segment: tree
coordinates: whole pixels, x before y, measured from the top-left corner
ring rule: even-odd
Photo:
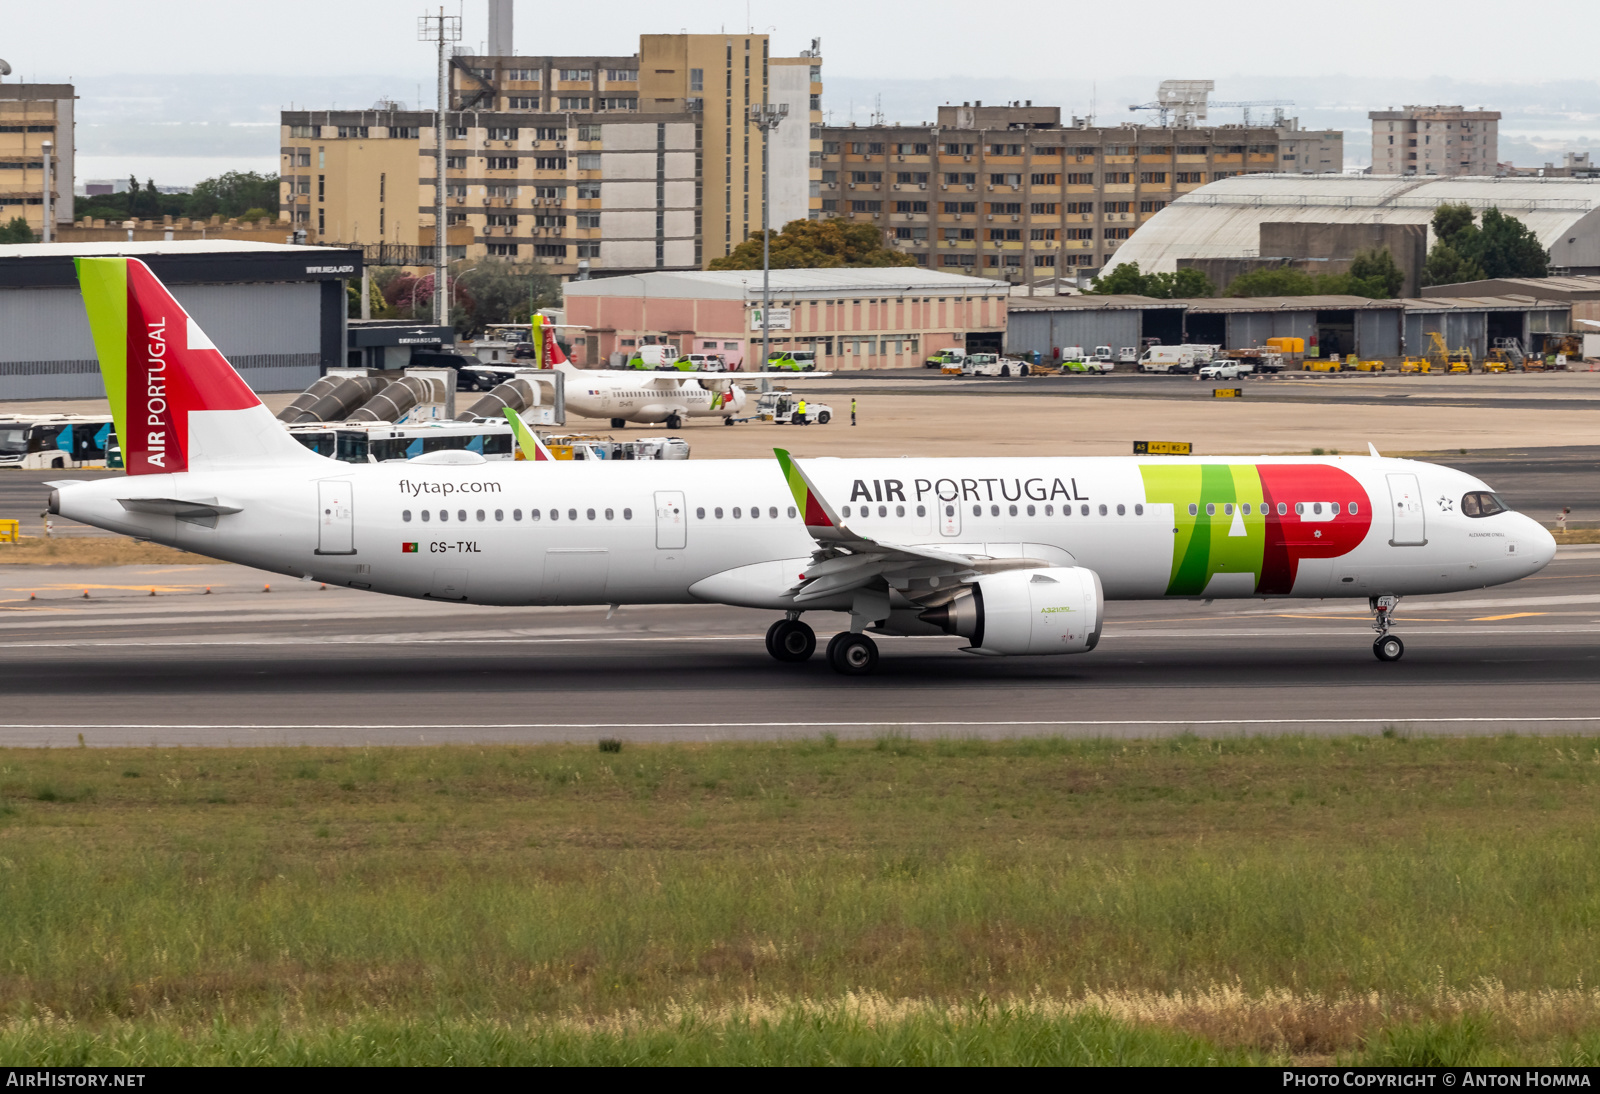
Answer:
[[[1457,246],[1457,236],[1473,228],[1475,218],[1470,206],[1465,203],[1454,204],[1445,203],[1436,207],[1432,220],[1432,228],[1436,239]]]
[[[1447,242],[1440,239],[1428,253],[1421,281],[1424,286],[1456,284],[1485,279],[1484,270],[1473,260],[1465,257]]]
[[[36,241],[35,236],[24,217],[18,216],[13,218],[7,223],[0,225],[0,243],[32,243]]]
[[[454,296],[462,307],[462,313],[454,317],[457,328],[463,334],[476,334],[489,324],[528,322],[534,310],[561,304],[560,279],[532,267],[515,265],[506,261],[484,260],[455,280]]]
[[[1547,277],[1549,273],[1547,253],[1535,234],[1519,219],[1501,212],[1492,206],[1483,215],[1470,255],[1481,267],[1488,278],[1530,277],[1537,278]]]
[[[1164,299],[1210,297],[1215,295],[1215,288],[1202,271],[1194,268],[1182,268],[1170,273],[1143,273],[1137,262],[1125,262],[1116,266],[1107,274],[1092,281],[1088,294],[1097,295],[1139,295]]]
[[[1233,297],[1297,296],[1310,295],[1322,291],[1313,277],[1302,270],[1285,267],[1252,270],[1235,278],[1228,285],[1226,295]]]
[[[1391,299],[1397,297],[1404,286],[1405,274],[1397,265],[1390,250],[1385,247],[1358,252],[1352,261],[1348,274],[1351,282],[1350,294],[1364,296],[1374,299]]]
[[[225,218],[235,218],[249,210],[258,209],[269,210],[274,217],[278,208],[279,177],[251,172],[227,172],[217,177],[204,180],[196,185],[189,196],[187,216],[203,219],[217,214]]]
[[[914,257],[884,247],[880,228],[873,223],[830,220],[794,220],[785,225],[781,232],[770,233],[770,266],[774,269],[911,266],[915,264]],[[759,270],[762,266],[762,235],[756,231],[728,255],[711,262],[709,268],[715,270]]]

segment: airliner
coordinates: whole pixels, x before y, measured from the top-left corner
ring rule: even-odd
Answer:
[[[566,374],[564,397],[567,409],[587,418],[608,419],[612,428],[621,429],[629,423],[664,424],[668,430],[679,430],[687,417],[721,417],[727,425],[746,404],[746,394],[728,375],[677,371],[656,373],[633,370],[579,370],[566,359],[556,341],[551,325],[534,323],[534,336],[543,341],[540,353],[541,367],[560,371]]]
[[[772,460],[605,463],[528,461],[489,463],[470,451],[435,452],[404,461],[354,466],[318,456],[294,441],[144,264],[130,258],[79,258],[78,275],[128,471],[124,478],[52,482],[51,512],[86,524],[273,572],[399,596],[495,605],[717,603],[773,612],[767,651],[781,663],[807,662],[818,646],[805,612],[847,612],[850,624],[826,645],[826,660],[842,675],[870,674],[880,661],[874,636],[961,636],[966,652],[987,656],[1062,655],[1093,651],[1101,639],[1107,601],[1165,598],[1207,601],[1299,597],[1361,599],[1374,615],[1376,658],[1395,662],[1405,649],[1392,627],[1400,596],[1476,589],[1539,572],[1555,555],[1553,536],[1477,478],[1446,467],[1378,456],[1217,458],[1103,457],[801,459],[779,449]]]

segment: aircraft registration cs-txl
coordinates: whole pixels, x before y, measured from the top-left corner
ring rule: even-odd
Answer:
[[[778,661],[804,662],[817,644],[804,611],[846,611],[851,624],[828,645],[829,664],[846,675],[872,672],[879,655],[871,635],[961,635],[969,652],[996,656],[1072,654],[1095,649],[1109,599],[1364,598],[1375,616],[1377,658],[1393,662],[1404,648],[1389,628],[1399,596],[1493,586],[1535,573],[1554,557],[1553,537],[1476,478],[1438,465],[1376,457],[1214,459],[1114,458],[798,459],[624,463],[486,462],[472,453],[435,453],[402,462],[352,466],[319,456],[294,442],[145,265],[130,258],[78,259],[79,277],[128,470],[127,477],[52,484],[51,511],[80,522],[279,573],[395,595],[499,605],[719,603],[773,611],[767,649]]]

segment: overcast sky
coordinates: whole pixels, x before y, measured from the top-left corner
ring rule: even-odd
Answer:
[[[657,0],[564,4],[518,1],[514,44],[520,54],[633,53],[639,32],[771,30],[778,52],[791,55],[821,36],[829,73],[854,78],[908,79],[956,76],[1116,77],[1140,72],[1196,79],[1247,74],[1286,77],[1286,98],[1300,75],[1504,77],[1509,83],[1592,72],[1600,4],[1585,0],[1346,0],[1335,4],[1254,0],[1147,0],[1135,6],[1112,2],[971,4],[970,0],[863,3],[859,0],[697,0],[668,15]],[[4,0],[0,51],[21,77],[49,81],[115,74],[391,74],[426,79],[430,53],[416,38],[416,18],[425,7],[381,0],[286,0],[248,5],[202,0]],[[463,44],[478,47],[487,33],[486,0],[461,0],[445,8],[464,17]]]

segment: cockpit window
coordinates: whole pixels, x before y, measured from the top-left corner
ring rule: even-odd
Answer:
[[[1487,492],[1472,492],[1464,495],[1461,504],[1461,512],[1466,516],[1476,518],[1486,517],[1510,511],[1510,508],[1498,494]]]

